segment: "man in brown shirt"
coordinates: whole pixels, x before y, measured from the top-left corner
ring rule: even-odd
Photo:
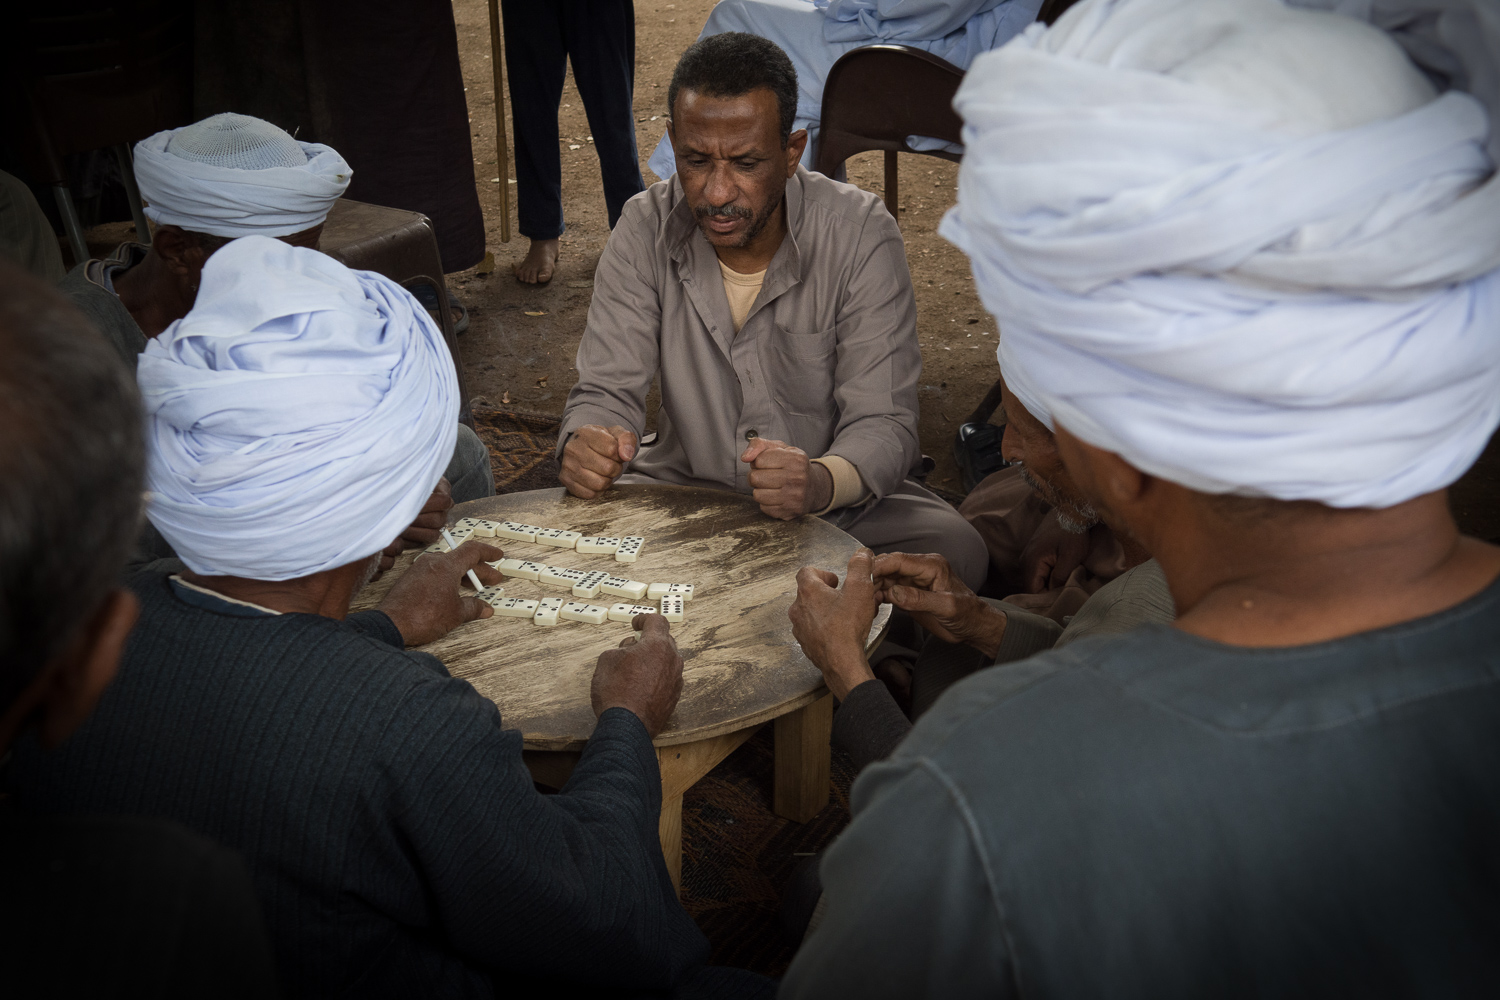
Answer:
[[[807,133],[791,131],[796,73],[782,49],[756,36],[728,32],[701,40],[682,55],[668,93],[678,173],[628,202],[598,266],[588,324],[578,355],[579,381],[570,393],[560,434],[561,481],[573,494],[590,499],[615,482],[667,482],[751,493],[767,515],[788,520],[808,514],[821,515],[877,551],[937,552],[972,588],[981,585],[987,567],[982,542],[973,528],[949,506],[907,476],[919,460],[916,387],[921,367],[914,298],[899,228],[875,196],[797,166]],[[647,391],[659,376],[662,396],[655,443],[641,447]]]

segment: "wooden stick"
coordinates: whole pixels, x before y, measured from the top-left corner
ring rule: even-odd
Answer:
[[[490,30],[492,53],[497,163],[501,234],[501,242],[508,243],[511,238],[508,166],[508,142],[504,101],[503,54],[499,0],[488,0]]]

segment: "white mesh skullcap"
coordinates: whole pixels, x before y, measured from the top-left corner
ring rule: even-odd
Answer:
[[[214,166],[245,170],[257,170],[275,167],[297,167],[306,165],[308,156],[291,135],[274,125],[257,118],[231,113],[221,113],[179,130],[172,135],[165,148],[167,152],[180,158]]]
[[[232,238],[249,235],[286,236],[320,225],[351,182],[352,169],[336,151],[325,145],[300,142],[270,123],[248,116],[224,113],[181,128],[158,133],[136,144],[134,167],[147,216],[159,224],[175,225],[190,231]]]

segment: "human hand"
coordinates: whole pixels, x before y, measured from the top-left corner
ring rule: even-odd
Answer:
[[[457,626],[466,622],[491,616],[494,609],[474,596],[460,596],[458,587],[468,571],[472,569],[486,586],[502,583],[503,578],[499,571],[485,564],[503,558],[503,551],[498,547],[469,539],[451,552],[425,554],[418,556],[377,607],[392,619],[407,646],[419,646],[442,637]]]
[[[683,662],[666,620],[658,614],[641,614],[632,619],[632,627],[641,633],[641,637],[627,637],[618,648],[607,650],[600,655],[591,684],[591,702],[597,717],[613,706],[626,708],[639,718],[653,739],[662,731],[676,706],[683,686]]]
[[[371,581],[380,578],[383,574],[394,566],[396,558],[405,550],[405,540],[399,536],[381,552],[377,569]]]
[[[835,574],[809,566],[800,570],[797,577],[798,595],[788,611],[793,627],[793,633],[808,658],[820,669],[831,692],[842,701],[855,686],[875,678],[865,654],[865,645],[879,601],[872,577],[873,552],[861,547],[851,558],[842,588]]]
[[[803,450],[773,439],[754,438],[738,459],[751,465],[749,477],[753,497],[766,515],[780,519],[790,520],[827,506],[832,494],[832,477],[826,468],[813,462]]]
[[[416,518],[402,533],[401,538],[404,549],[423,547],[433,544],[440,538],[442,528],[446,525],[447,513],[453,505],[450,482],[445,478],[441,478]],[[389,568],[382,558],[382,569]]]
[[[1021,553],[1022,578],[1026,583],[1027,592],[1035,594],[1064,586],[1073,571],[1084,563],[1091,545],[1090,531],[1069,532],[1060,525],[1055,507],[1044,518],[1033,536]]]
[[[607,428],[591,424],[582,426],[573,432],[564,448],[559,479],[569,492],[584,499],[592,499],[607,489],[637,452],[637,438],[634,432],[618,425]]]
[[[969,645],[993,658],[1006,628],[1006,616],[976,596],[953,571],[945,559],[937,554],[918,555],[902,553],[887,553],[876,558],[873,566],[878,598],[910,613],[919,625],[943,641]]]

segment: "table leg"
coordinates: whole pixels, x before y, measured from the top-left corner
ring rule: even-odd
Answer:
[[[833,698],[830,693],[803,708],[777,718],[774,723],[775,762],[774,809],[777,815],[799,822],[805,822],[817,815],[828,802],[830,790],[830,742]]]
[[[669,798],[664,798],[659,820],[659,837],[666,865],[674,887],[681,894],[682,843],[682,819],[683,795],[679,793]]]

